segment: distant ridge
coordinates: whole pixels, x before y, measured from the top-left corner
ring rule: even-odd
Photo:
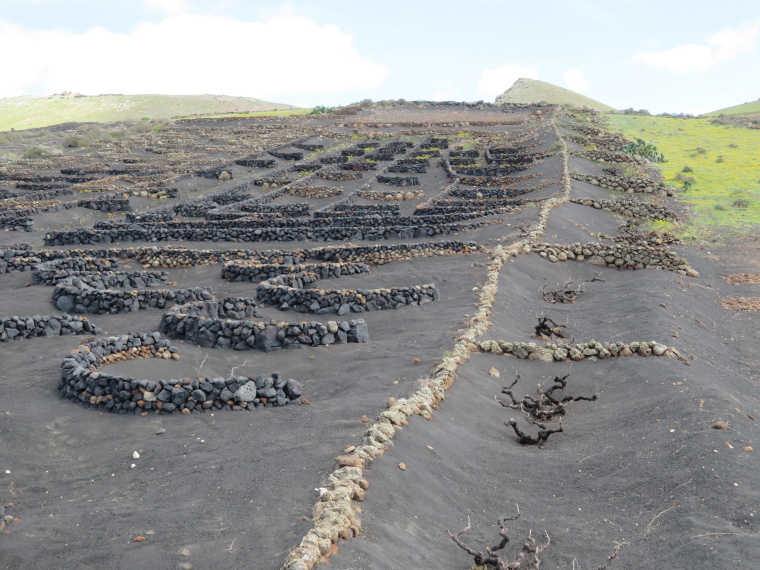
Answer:
[[[614,108],[570,90],[543,81],[527,78],[519,78],[509,89],[497,97],[495,101],[496,104],[515,103],[538,103],[543,101],[548,103],[561,105],[567,104],[579,107],[586,106],[602,111],[614,111]]]
[[[760,115],[760,98],[758,100],[741,104],[707,113],[703,116],[712,117],[720,115]]]
[[[124,95],[112,94],[93,96],[83,96],[79,94],[64,93],[46,97],[22,96],[0,100],[0,130],[19,129],[42,127],[68,122],[111,122],[129,120],[139,120],[145,117],[156,119],[193,115],[208,115],[241,112],[297,109],[291,105],[269,102],[254,98],[217,95]]]

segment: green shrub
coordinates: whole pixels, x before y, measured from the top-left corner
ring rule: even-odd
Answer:
[[[738,145],[735,143],[730,143],[728,146],[731,148],[738,148]]]
[[[725,206],[724,206],[720,204],[715,204],[714,207],[715,210],[720,211],[724,211],[726,210]]]
[[[718,155],[716,159],[716,163],[723,163],[725,160],[723,156],[724,155]]]
[[[82,135],[71,135],[63,138],[62,145],[65,148],[84,148],[88,147],[92,145],[92,141],[89,137]]]
[[[330,113],[338,107],[333,107],[318,105],[313,108],[308,114],[311,115],[315,115],[326,114]]]
[[[693,172],[693,168],[692,168],[689,166],[684,166],[682,170],[683,173],[689,173]]]
[[[696,149],[696,153],[699,154],[703,155],[707,153],[707,151],[705,148],[701,147],[697,147]]]
[[[747,199],[741,198],[733,201],[732,206],[736,208],[744,209],[749,207],[750,203],[751,202]]]
[[[663,154],[659,152],[656,146],[652,142],[647,143],[642,138],[636,138],[635,142],[632,142],[626,145],[622,148],[622,152],[632,156],[637,155],[647,159],[652,162],[659,163],[663,163],[667,162]]]
[[[40,158],[46,155],[47,151],[43,147],[37,146],[27,147],[23,152],[21,156],[25,159],[35,159]]]

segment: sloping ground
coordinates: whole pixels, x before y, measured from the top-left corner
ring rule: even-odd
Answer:
[[[760,100],[753,101],[706,113],[702,116],[709,117],[716,117],[722,115],[760,115]]]
[[[506,91],[497,97],[495,101],[496,104],[521,103],[535,104],[542,102],[559,105],[571,105],[577,107],[589,107],[601,111],[614,111],[614,108],[573,91],[543,81],[526,78],[520,78]]]
[[[552,543],[541,555],[544,568],[597,568],[619,547],[611,568],[757,568],[760,558],[757,524],[760,480],[756,465],[760,411],[757,313],[726,312],[718,303],[721,298],[757,296],[757,283],[730,284],[719,276],[758,273],[757,242],[709,250],[668,246],[700,272],[699,279],[664,270],[623,271],[573,261],[553,262],[525,248],[536,243],[609,243],[620,219],[609,212],[565,201],[577,197],[617,197],[613,192],[568,177],[568,171],[599,172],[605,165],[565,154],[565,117],[516,109],[499,123],[483,110],[462,106],[468,125],[452,120],[433,128],[451,108],[430,104],[428,124],[412,125],[403,111],[396,126],[388,113],[373,127],[371,110],[345,128],[323,120],[317,137],[309,123],[292,123],[280,139],[251,139],[282,152],[293,139],[326,145],[311,161],[378,138],[429,146],[421,152],[480,150],[471,160],[484,169],[484,149],[504,162],[521,153],[536,153],[526,170],[502,177],[485,176],[493,186],[461,185],[459,197],[439,197],[451,182],[435,157],[417,184],[400,189],[377,182],[371,190],[420,191],[422,196],[386,203],[357,198],[353,205],[397,205],[407,218],[422,204],[473,206],[491,191],[524,189],[534,205],[485,218],[495,223],[433,239],[475,240],[490,251],[466,256],[433,256],[369,267],[371,272],[335,280],[324,287],[385,287],[434,282],[441,293],[436,303],[366,313],[370,342],[266,352],[207,348],[176,341],[180,360],[131,360],[104,367],[104,371],[151,379],[280,373],[301,380],[310,404],[232,412],[119,415],[79,407],[55,394],[62,359],[86,339],[79,337],[41,338],[0,344],[0,502],[16,520],[0,538],[0,568],[281,568],[304,570],[312,566],[293,550],[310,530],[333,531],[316,549],[338,569],[463,569],[474,561],[443,532],[473,526],[461,539],[479,550],[498,543],[497,517],[523,512],[520,520],[508,524],[512,539],[504,553],[511,560],[530,530],[541,545],[549,534]],[[474,340],[539,341],[530,337],[541,314],[563,325],[576,342],[660,342],[677,350],[683,358],[630,356],[542,362],[478,352]],[[544,448],[520,445],[503,422],[514,416],[531,435],[520,411],[502,407],[494,400],[519,372],[521,379],[513,390],[518,398],[558,375],[570,374],[565,395],[598,396],[596,401],[570,402],[559,433],[552,435]],[[50,287],[31,286],[29,271],[1,274],[0,314],[50,314]],[[215,193],[293,164],[279,157],[271,169],[236,165],[226,158],[234,179],[184,177],[176,182],[181,197],[160,206]],[[347,487],[336,476],[334,457],[369,445],[385,451],[359,471],[369,484],[363,500],[323,498]],[[210,286],[217,297],[255,295],[256,283],[226,282],[215,265],[166,269],[173,287]],[[398,423],[402,398],[428,389],[449,370],[455,380],[427,422],[410,411],[407,425],[390,426],[387,406]],[[154,330],[162,313],[154,309],[115,315],[87,315],[107,335]],[[313,210],[341,199],[374,178],[370,170],[361,180],[310,180],[316,186],[340,185],[345,194],[325,200],[276,195],[277,189],[245,188],[252,198],[273,192],[272,207],[307,202]],[[70,210],[36,216],[32,233],[1,232],[0,245],[27,241],[38,251],[47,232],[72,225]],[[174,242],[191,248],[303,249],[339,243],[300,241],[258,243],[226,242]],[[545,303],[539,289],[569,280],[586,285],[574,304]],[[300,315],[264,306],[264,320],[329,319],[332,315]],[[186,125],[152,133],[154,148],[166,137],[176,151]],[[377,421],[395,435],[382,448],[367,429]],[[350,238],[355,245],[385,245],[419,240]],[[127,240],[121,244],[66,246],[62,248],[164,245]],[[119,270],[141,269],[135,260],[123,259]],[[82,226],[115,217],[96,212]],[[448,137],[449,149],[439,149],[432,137]],[[92,164],[94,177],[116,165]],[[157,209],[147,198],[138,204],[141,212]],[[353,529],[361,532],[357,538],[337,539]],[[235,128],[268,126],[240,121]]]
[[[139,120],[146,116],[151,119],[168,118],[200,114],[207,115],[288,109],[295,109],[292,105],[274,103],[253,98],[218,95],[121,95],[116,94],[93,96],[62,96],[40,97],[23,96],[5,99],[0,99],[0,131],[41,127],[69,122],[111,122],[131,120]]]

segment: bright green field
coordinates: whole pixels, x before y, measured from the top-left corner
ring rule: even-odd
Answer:
[[[712,117],[721,115],[734,115],[755,114],[760,115],[760,100],[758,100],[718,110],[705,114],[705,116]]]
[[[28,96],[0,99],[0,131],[6,131],[13,128],[17,130],[48,126],[68,122],[97,122],[138,121],[144,118],[161,119],[199,115],[215,116],[224,114],[296,109],[290,105],[274,103],[252,98],[215,95],[182,95],[178,96],[158,95],[100,95],[80,97],[34,97]]]
[[[741,235],[760,228],[760,131],[712,124],[708,119],[681,119],[628,115],[607,115],[611,128],[631,138],[637,137],[654,143],[669,161],[658,165],[668,183],[678,187],[683,184],[675,178],[680,173],[695,179],[692,189],[678,194],[680,199],[688,204],[695,215],[686,228],[687,233],[696,238],[714,235]],[[683,167],[690,167],[694,171],[682,173]]]

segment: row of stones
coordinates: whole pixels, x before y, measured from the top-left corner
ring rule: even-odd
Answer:
[[[584,198],[580,199],[573,199],[571,202],[634,218],[649,220],[658,220],[662,221],[675,222],[679,221],[678,215],[667,207],[645,202],[635,199],[603,199]]]
[[[114,413],[140,413],[144,415],[150,411],[166,413],[176,412],[187,413],[211,410],[240,410],[300,403],[303,391],[302,385],[294,379],[285,380],[277,374],[252,377],[234,376],[223,378],[176,379],[155,381],[115,375],[97,371],[102,366],[122,361],[144,358],[180,359],[177,350],[157,333],[132,334],[106,338],[82,345],[61,363],[61,379],[58,389],[60,396],[85,406]]]
[[[699,277],[699,273],[689,266],[686,260],[678,255],[663,248],[646,245],[635,245],[628,243],[618,243],[610,245],[592,242],[585,244],[558,244],[536,243],[531,246],[531,250],[553,262],[570,260],[581,261],[587,260],[594,265],[620,269],[662,269],[672,271],[692,277]]]
[[[439,291],[434,284],[415,286],[372,289],[343,290],[315,289],[304,288],[320,279],[315,273],[300,272],[295,274],[279,276],[261,283],[257,289],[257,301],[278,307],[281,310],[292,310],[303,313],[310,312],[317,314],[337,313],[339,315],[344,315],[350,312],[359,313],[367,311],[394,309],[404,306],[422,304],[439,299]]]
[[[208,288],[198,287],[172,290],[162,289],[125,290],[97,289],[90,287],[78,278],[64,279],[54,287],[52,296],[54,304],[58,309],[67,313],[92,314],[122,314],[152,308],[164,309],[174,304],[195,301],[211,300],[212,296]]]
[[[573,173],[572,178],[611,190],[621,191],[629,193],[653,193],[661,195],[673,196],[674,192],[673,189],[667,186],[662,182],[640,177],[627,177],[608,174],[592,175],[588,175]]]
[[[230,228],[208,227],[167,228],[163,227],[117,227],[109,229],[88,229],[82,228],[50,232],[45,235],[44,244],[49,246],[144,241],[227,241],[232,242],[315,241],[373,240],[422,238],[475,229],[477,224],[455,224],[373,227],[281,228],[248,228],[234,227]]]
[[[301,272],[310,272],[316,274],[321,279],[339,278],[343,276],[369,273],[369,266],[364,263],[339,263],[305,264],[284,265],[280,264],[266,264],[242,261],[243,262],[234,261],[225,263],[222,269],[221,277],[229,281],[261,282],[282,275],[288,275]]]
[[[131,211],[132,207],[128,198],[109,197],[111,198],[88,199],[78,200],[77,202],[77,206],[107,213],[112,212]]]
[[[616,163],[630,163],[644,165],[647,163],[646,159],[620,152],[601,150],[579,150],[575,151],[570,151],[572,155],[577,157],[599,162]]]
[[[371,200],[388,201],[398,201],[419,199],[424,197],[424,191],[419,190],[400,192],[396,192],[388,190],[360,190],[356,192],[358,197]]]
[[[579,361],[587,358],[594,359],[607,359],[613,357],[627,357],[636,354],[640,356],[661,356],[686,360],[685,356],[680,355],[677,349],[652,341],[626,343],[620,342],[598,342],[593,340],[586,343],[566,344],[548,343],[542,346],[532,342],[509,342],[501,340],[484,340],[476,343],[471,349],[493,354],[513,356],[517,358],[547,362],[560,361]]]
[[[7,342],[13,340],[29,339],[39,337],[52,337],[64,335],[99,334],[101,330],[85,318],[66,315],[38,316],[22,316],[0,317],[0,342]]]
[[[197,250],[184,247],[148,247],[92,249],[50,250],[33,251],[27,248],[15,246],[2,250],[6,272],[30,270],[41,262],[57,259],[97,257],[106,258],[135,259],[145,267],[188,267],[232,261],[253,261],[272,264],[289,265],[311,259],[328,262],[370,263],[380,265],[391,262],[429,256],[472,254],[485,251],[477,243],[454,240],[443,240],[429,242],[415,243],[331,246],[301,250],[251,250],[243,249]],[[394,206],[376,206],[382,208],[398,207]]]
[[[470,199],[494,199],[513,198],[540,190],[554,183],[551,179],[533,187],[525,189],[505,188],[497,188],[493,187],[473,189],[458,188],[450,192],[451,196]]]
[[[295,323],[281,323],[213,318],[193,315],[191,308],[175,307],[163,314],[159,328],[160,332],[172,338],[181,339],[191,342],[203,347],[230,348],[237,350],[246,350],[255,349],[269,352],[273,350],[348,343],[368,343],[369,337],[366,322],[362,319],[338,322],[330,321],[326,324],[315,321]]]
[[[364,434],[361,445],[350,450],[350,455],[337,458],[337,467],[328,477],[328,485],[320,490],[320,496],[312,511],[313,526],[287,557],[282,570],[310,570],[314,565],[327,560],[337,539],[358,535],[361,525],[357,514],[358,508],[354,502],[363,500],[368,483],[363,476],[365,462],[372,461],[388,449],[387,442],[392,439],[397,429],[408,423],[407,417],[416,414],[431,420],[433,411],[444,398],[446,390],[452,385],[458,367],[469,360],[473,341],[486,332],[497,290],[499,272],[508,259],[525,252],[531,241],[543,235],[551,208],[566,202],[570,195],[570,184],[567,147],[552,121],[554,133],[562,145],[562,193],[541,203],[537,220],[527,232],[527,237],[507,248],[496,247],[486,272],[486,281],[481,289],[476,311],[463,334],[454,345],[451,356],[447,356],[435,369],[431,378],[418,390],[408,398],[399,399],[380,415]]]
[[[343,189],[339,187],[328,187],[290,187],[286,189],[285,193],[289,195],[313,199],[324,199],[343,194]]]

